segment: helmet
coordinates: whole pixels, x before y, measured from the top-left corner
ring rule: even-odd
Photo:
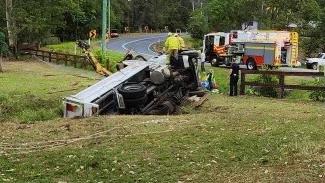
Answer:
[[[173,35],[170,31],[168,34],[168,36],[172,36]]]

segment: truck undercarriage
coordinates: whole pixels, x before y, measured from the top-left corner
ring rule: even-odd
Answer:
[[[96,115],[115,114],[134,114],[157,115],[171,114],[176,112],[178,107],[185,99],[189,92],[198,90],[199,86],[199,82],[196,62],[200,55],[196,51],[192,51],[179,54],[178,60],[167,65],[160,63],[167,57],[163,55],[146,61],[130,60],[123,61],[124,68],[75,95],[68,97],[64,100],[64,117],[70,118],[79,117],[88,117]]]

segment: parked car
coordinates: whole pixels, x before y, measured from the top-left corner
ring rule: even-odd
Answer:
[[[306,67],[309,69],[317,70],[319,65],[321,65],[325,66],[325,53],[321,53],[315,58],[307,58]]]
[[[110,37],[113,38],[119,37],[118,30],[116,29],[111,29]]]

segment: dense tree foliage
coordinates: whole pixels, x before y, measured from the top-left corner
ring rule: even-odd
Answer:
[[[203,34],[212,31],[228,31],[234,29],[240,29],[242,23],[253,20],[258,21],[261,29],[276,29],[280,30],[287,29],[289,24],[293,24],[298,25],[296,29],[302,37],[309,37],[304,40],[306,49],[309,53],[316,47],[320,48],[324,50],[325,24],[325,0],[217,0],[111,0],[111,27],[117,29],[121,32],[124,31],[124,27],[130,27],[130,31],[142,31],[145,26],[156,31],[164,30],[167,25],[170,32],[176,29],[189,30],[194,37],[201,38]],[[66,40],[85,39],[89,30],[94,29],[100,30],[101,24],[101,0],[18,0],[11,0],[13,3],[13,9],[12,18],[15,23],[15,28],[14,32],[17,34],[18,42],[29,42],[38,41],[45,43],[54,39]],[[7,32],[5,8],[6,0],[0,0],[0,31]]]
[[[72,40],[80,38],[86,38],[89,30],[94,29],[100,30],[101,24],[101,11],[102,1],[100,0],[47,0],[12,0],[13,4],[12,18],[15,23],[15,32],[18,36],[18,42],[26,42],[39,41],[43,42],[52,37],[56,37],[62,40]],[[146,26],[155,31],[164,29],[167,25],[171,31],[180,28],[185,29],[186,27],[188,18],[192,11],[190,0],[111,0],[111,27],[123,32],[125,27],[129,26],[132,31],[141,31]],[[6,0],[0,0],[0,26],[2,31],[6,31],[5,4]]]
[[[212,31],[227,31],[241,28],[241,24],[248,21],[258,21],[260,29],[287,30],[290,25],[296,25],[295,30],[299,32],[302,37],[308,37],[303,40],[308,54],[316,50],[315,48],[321,48],[324,52],[325,22],[324,14],[325,8],[325,0],[244,0],[206,0],[202,9],[198,9],[193,13],[192,20],[189,24],[192,29],[192,35],[198,38],[202,37],[205,32]],[[204,19],[210,27],[207,29],[203,26],[199,26],[202,22]]]

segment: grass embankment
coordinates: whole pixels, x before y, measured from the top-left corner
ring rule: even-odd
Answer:
[[[62,115],[62,98],[74,93],[76,93],[97,81],[96,79],[101,78],[94,72],[56,65],[48,65],[44,63],[27,61],[23,62],[4,62],[5,73],[0,74],[0,122],[16,120],[19,122],[29,123],[57,118]],[[218,84],[220,92],[226,94],[228,91],[228,70],[221,68],[209,68],[208,66],[207,71],[213,71],[215,76],[216,82]],[[294,91],[289,93],[287,97],[292,99],[301,100],[308,100],[308,93],[306,92]],[[299,82],[296,78],[292,78],[296,81]]]
[[[116,63],[122,61],[124,54],[122,53],[111,50],[109,50],[104,54],[104,58],[102,61],[101,56],[101,49],[99,46],[99,45],[98,41],[93,41],[91,48],[92,52],[95,54],[96,58],[100,61],[102,65],[106,67],[109,60],[109,69],[114,72],[116,67],[115,68]],[[83,55],[82,50],[76,46],[75,42],[64,42],[64,43],[53,45],[48,45],[44,48],[46,48],[51,51],[62,53],[72,54]]]
[[[232,98],[221,95],[212,95],[206,103],[199,109],[195,110],[187,108],[190,114],[177,116],[120,116],[102,117],[79,120],[59,120],[29,125],[21,125],[10,123],[6,123],[0,127],[2,134],[0,146],[3,154],[0,158],[0,179],[13,182],[161,182],[324,182],[325,170],[325,144],[324,105],[312,103],[295,102],[265,98],[251,97],[240,97]]]
[[[3,62],[4,73],[0,73],[0,122],[11,121],[30,123],[34,121],[42,121],[61,117],[62,112],[62,98],[77,92],[91,84],[96,82],[100,77],[96,73],[64,66],[54,65],[49,65],[44,63],[31,61],[23,61],[19,62]]]

